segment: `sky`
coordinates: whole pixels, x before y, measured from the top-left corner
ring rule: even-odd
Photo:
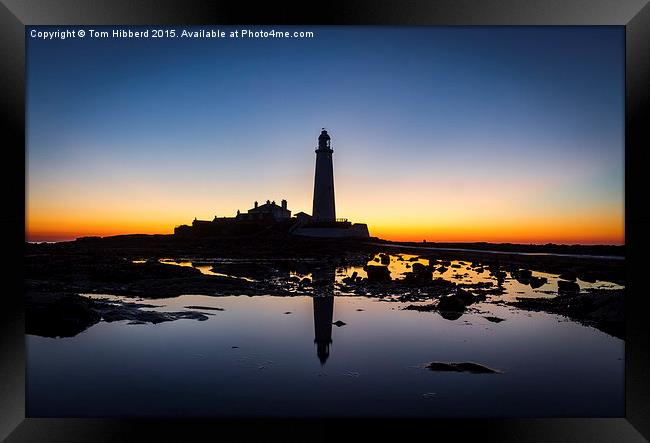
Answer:
[[[174,226],[248,210],[256,201],[287,199],[290,211],[311,213],[316,145],[322,127],[332,136],[337,216],[368,224],[371,236],[405,241],[624,244],[624,29],[618,27],[211,27],[174,29],[267,30],[314,31],[314,38],[167,38],[125,39],[73,38],[45,40],[30,37],[31,30],[82,29],[78,27],[26,27],[27,68],[26,153],[26,240],[31,241],[61,241],[87,235],[111,235],[131,233],[172,233]]]

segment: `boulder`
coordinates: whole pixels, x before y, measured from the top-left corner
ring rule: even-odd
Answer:
[[[558,292],[579,292],[580,288],[579,284],[573,281],[558,280]]]
[[[367,265],[365,269],[367,273],[369,281],[390,281],[391,277],[389,269],[385,266]]]
[[[457,372],[467,372],[477,374],[493,374],[501,372],[483,365],[471,362],[461,362],[457,363],[453,362],[448,363],[446,362],[431,362],[424,367],[432,371]]]
[[[475,298],[473,294],[460,288],[457,288],[456,292],[455,297],[462,301],[466,306],[471,304],[475,302]]]
[[[566,270],[568,271],[565,271],[559,275],[559,278],[563,280],[574,281],[576,280],[576,273],[570,270]]]
[[[532,271],[530,270],[524,269],[520,269],[517,271],[520,278],[526,279],[530,279],[532,276]]]
[[[437,308],[439,311],[443,311],[461,313],[465,310],[466,305],[460,297],[453,295],[441,297],[437,304]]]
[[[531,277],[530,282],[530,286],[534,289],[538,288],[542,286],[548,282],[547,278],[543,277]]]

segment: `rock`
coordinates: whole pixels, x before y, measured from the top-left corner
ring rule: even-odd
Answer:
[[[351,275],[342,279],[342,282],[348,284],[355,283],[359,281],[358,272],[356,271],[354,271]]]
[[[223,311],[226,309],[217,307],[198,306],[185,306],[185,308],[189,309],[208,310]]]
[[[438,309],[436,304],[427,304],[425,305],[410,305],[404,308],[404,310],[413,310],[422,312],[426,312],[435,311]]]
[[[292,314],[292,312],[290,311],[286,311],[288,312],[284,312],[283,314]]]
[[[420,272],[425,271],[428,267],[421,263],[413,263],[412,268],[412,272]]]
[[[108,322],[127,320],[130,325],[149,323],[155,324],[182,319],[192,319],[200,321],[208,320],[208,315],[196,311],[162,312],[141,309],[157,307],[155,305],[118,301],[111,301],[99,299],[90,299],[74,294],[42,293],[27,293],[26,298],[26,333],[48,337],[73,337],[101,320]]]
[[[505,319],[497,317],[491,316],[484,316],[484,318],[491,322],[495,323],[499,323],[503,321],[505,321]]]
[[[338,327],[342,327],[342,326],[346,325],[346,323],[342,321],[338,320],[340,321],[333,322],[332,324]]]
[[[519,269],[518,272],[518,274],[520,278],[529,279],[532,277],[532,272],[531,270],[523,269]]]
[[[449,269],[446,267],[442,266],[436,269],[436,270],[441,273],[443,273],[447,271]]]
[[[588,325],[593,326],[606,333],[625,340],[625,333],[624,290],[597,290],[591,289],[588,293],[572,292],[563,292],[552,298],[519,298],[511,304],[519,308],[540,311],[544,311],[563,315]]]
[[[483,365],[471,362],[461,362],[457,363],[453,362],[448,363],[446,362],[431,362],[424,367],[432,371],[453,372],[467,372],[477,374],[495,374],[501,372]]]
[[[411,281],[415,280],[420,281],[427,281],[432,279],[433,271],[432,266],[427,266],[421,263],[414,263],[412,266],[412,272],[404,274],[407,281]]]
[[[150,305],[145,305],[134,303],[121,302],[116,304],[112,302],[111,303],[95,301],[94,309],[100,313],[102,320],[109,322],[128,320],[156,324],[183,319],[192,319],[200,321],[204,321],[208,319],[206,315],[202,313],[194,311],[168,312],[162,312],[142,310],[141,307],[150,307]]]
[[[212,272],[233,276],[260,279],[271,278],[277,274],[277,269],[263,263],[247,262],[234,262],[230,263],[217,263],[212,266]]]
[[[454,268],[461,268],[461,265],[457,264],[453,264],[449,267]]]
[[[485,291],[474,295],[474,301],[477,302],[482,301],[486,301],[487,297],[486,296]]]
[[[574,281],[575,281],[577,277],[575,273],[575,272],[568,270],[566,271],[565,271],[559,275],[559,278],[563,280]]]
[[[367,265],[365,269],[367,273],[369,281],[390,281],[391,277],[389,269],[385,266]]]
[[[543,277],[531,277],[529,284],[530,284],[531,288],[535,289],[540,287],[547,283],[548,282],[547,278]]]
[[[73,337],[93,325],[99,322],[101,318],[100,314],[95,310],[93,301],[72,293],[35,293],[27,292],[25,296],[25,333],[47,337]]]
[[[292,277],[289,277],[288,281],[295,283],[300,283],[301,279],[299,277],[295,276],[290,276]]]
[[[463,302],[465,306],[472,304],[475,300],[473,294],[460,288],[456,288],[456,294],[451,296],[457,298]]]
[[[387,254],[383,253],[379,255],[381,265],[389,265],[390,263],[390,256]]]
[[[525,285],[529,284],[532,277],[532,271],[525,269],[516,269],[518,270],[514,270],[510,271],[511,277],[512,278],[516,280],[520,283]]]
[[[580,279],[588,283],[596,283],[598,280],[597,276],[594,275],[589,273],[585,273],[580,276]]]
[[[578,292],[580,291],[580,287],[578,283],[572,281],[558,280],[558,292]]]
[[[441,297],[437,304],[437,308],[439,311],[458,312],[464,312],[466,305],[458,296],[451,295],[449,296]]]

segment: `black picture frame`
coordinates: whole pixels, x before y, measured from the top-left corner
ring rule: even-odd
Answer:
[[[140,439],[189,440],[204,433],[208,438],[247,440],[257,435],[304,441],[351,438],[350,429],[363,432],[363,438],[379,437],[404,440],[416,432],[426,438],[480,439],[490,441],[588,441],[592,442],[643,441],[650,438],[650,391],[648,387],[650,342],[645,314],[648,295],[643,287],[644,257],[649,246],[650,216],[646,215],[645,174],[650,164],[649,118],[650,38],[650,7],[647,0],[458,0],[405,2],[380,0],[333,1],[321,6],[307,3],[230,1],[106,0],[2,0],[0,7],[0,38],[3,135],[2,190],[4,205],[0,221],[9,251],[9,260],[3,268],[3,280],[7,285],[0,309],[2,333],[0,339],[0,437],[12,441],[127,441]],[[626,39],[625,231],[627,276],[626,295],[626,414],[625,418],[528,419],[382,420],[210,420],[46,419],[25,418],[25,352],[22,261],[25,237],[25,25],[168,24],[208,24],[394,25],[599,25],[624,26]]]

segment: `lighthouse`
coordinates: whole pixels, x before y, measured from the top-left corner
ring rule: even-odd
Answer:
[[[330,136],[323,127],[318,139],[318,146],[315,151],[316,155],[312,215],[301,213],[297,214],[297,220],[290,231],[292,235],[325,238],[369,238],[369,233],[367,225],[362,223],[352,223],[346,219],[336,218],[335,205],[334,185],[331,140]],[[326,347],[321,347],[325,353]]]
[[[336,218],[335,211],[334,185],[332,155],[333,151],[330,143],[331,139],[326,130],[322,127],[322,131],[318,139],[318,148],[315,150],[316,154],[315,179],[314,183],[313,206],[312,216],[314,221],[321,222],[335,222]]]

